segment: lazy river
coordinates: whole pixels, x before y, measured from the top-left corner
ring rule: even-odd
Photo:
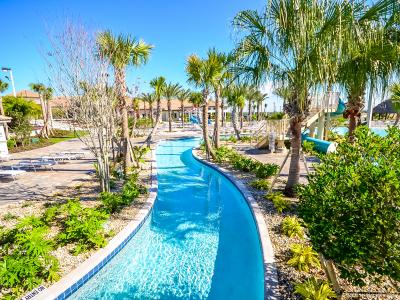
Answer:
[[[225,176],[197,161],[192,155],[191,149],[199,143],[199,139],[181,139],[161,142],[156,151],[158,171],[158,196],[151,215],[138,232],[117,255],[85,284],[72,295],[69,299],[161,299],[165,300],[180,299],[246,299],[255,300],[264,298],[264,277],[262,253],[257,229],[251,212],[242,194]]]

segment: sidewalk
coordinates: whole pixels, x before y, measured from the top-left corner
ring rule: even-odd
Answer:
[[[17,177],[15,181],[8,178],[0,178],[0,206],[9,203],[24,200],[33,200],[42,198],[49,196],[62,189],[80,184],[91,179],[89,173],[94,171],[93,157],[82,142],[78,139],[72,139],[67,141],[62,142],[46,147],[18,153],[12,154],[12,160],[0,163],[0,166],[8,166],[16,164],[22,160],[33,159],[37,159],[44,156],[64,151],[83,151],[88,153],[84,159],[80,160],[71,160],[64,163],[60,163],[54,166],[54,171],[51,170],[29,171],[22,175]]]

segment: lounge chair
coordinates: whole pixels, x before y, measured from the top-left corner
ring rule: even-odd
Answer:
[[[42,168],[49,168],[54,171],[53,166],[58,163],[55,161],[42,159],[40,160],[33,160],[21,161],[16,165],[11,166],[13,170],[14,169],[19,169],[17,170],[24,169],[32,169],[36,172],[37,169]]]
[[[23,170],[4,169],[0,169],[0,177],[13,177],[11,178],[15,181],[16,180],[16,176],[21,175],[27,172]]]

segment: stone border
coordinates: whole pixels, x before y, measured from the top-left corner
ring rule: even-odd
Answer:
[[[261,243],[262,252],[264,264],[264,299],[273,300],[281,299],[278,289],[278,280],[277,267],[275,262],[274,253],[267,226],[262,211],[254,198],[243,182],[236,178],[232,172],[211,162],[204,160],[196,153],[197,149],[193,149],[192,152],[194,158],[201,163],[215,170],[230,180],[242,194],[248,205],[255,221]]]
[[[106,247],[101,249],[96,252],[76,268],[56,283],[33,297],[29,297],[31,293],[29,293],[21,299],[33,299],[43,300],[56,299],[58,300],[65,299],[71,295],[87,282],[92,277],[100,270],[121,250],[138,231],[150,215],[152,211],[154,203],[157,197],[158,189],[156,151],[156,146],[152,153],[151,186],[149,191],[149,195],[143,206],[135,216],[133,220],[108,243]]]

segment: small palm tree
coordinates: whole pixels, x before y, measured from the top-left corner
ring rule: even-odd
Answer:
[[[160,76],[159,76],[150,81],[150,85],[154,90],[154,96],[157,103],[156,114],[156,120],[152,130],[146,140],[147,144],[149,145],[152,140],[153,136],[156,132],[160,122],[161,118],[162,111],[161,104],[161,98],[165,95],[166,81],[164,77]]]
[[[44,84],[40,83],[32,83],[30,84],[29,85],[31,89],[31,90],[39,94],[39,96],[41,108],[43,120],[43,126],[40,135],[44,138],[49,138],[51,131],[49,125],[49,118],[48,107],[46,104],[46,98],[51,97],[52,91],[51,89],[47,88]]]
[[[1,115],[5,115],[5,113],[3,105],[1,93],[2,94],[6,89],[7,91],[8,85],[9,87],[8,83],[1,80],[0,81],[0,113]],[[7,123],[4,123],[5,133],[7,139],[8,137],[8,127]]]
[[[209,96],[214,87],[221,79],[221,75],[223,72],[223,67],[215,56],[210,54],[204,59],[199,58],[197,55],[192,55],[188,57],[186,67],[186,72],[188,76],[188,82],[192,84],[196,87],[202,90],[203,103],[202,104],[203,109],[202,113],[203,125],[203,136],[205,144],[207,158],[211,155],[211,157],[215,158],[215,153],[211,145],[209,137],[208,128],[208,106]]]
[[[180,89],[182,90],[178,93],[177,97],[180,102],[181,106],[181,120],[182,128],[184,128],[184,101],[189,99],[191,94],[191,91],[188,89]]]
[[[396,83],[391,86],[390,90],[392,94],[391,97],[391,101],[393,109],[395,110],[397,115],[396,120],[394,125],[396,126],[399,125],[400,117],[400,83]]]
[[[237,122],[237,111],[238,107],[240,109],[244,107],[246,98],[245,98],[247,90],[245,85],[232,85],[230,86],[224,90],[224,96],[226,97],[228,105],[232,107],[231,116],[231,120],[237,139],[239,140],[241,139],[240,132]]]
[[[178,83],[174,84],[170,83],[166,85],[165,89],[165,93],[164,93],[167,100],[168,116],[169,128],[169,132],[172,132],[172,114],[171,101],[173,97],[177,97],[179,94],[182,88]]]
[[[110,64],[114,67],[114,77],[117,97],[122,117],[122,138],[124,145],[124,172],[126,175],[131,166],[132,160],[129,149],[129,134],[128,119],[127,102],[126,71],[127,67],[131,65],[137,67],[144,64],[148,61],[152,47],[154,46],[147,44],[141,40],[138,41],[134,38],[122,35],[114,36],[111,31],[100,32],[97,38],[98,49],[100,57],[110,60]]]
[[[153,109],[153,105],[155,101],[155,94],[153,93],[143,93],[141,96],[143,102],[149,104],[149,108],[151,123],[153,127],[154,124],[154,118]]]

